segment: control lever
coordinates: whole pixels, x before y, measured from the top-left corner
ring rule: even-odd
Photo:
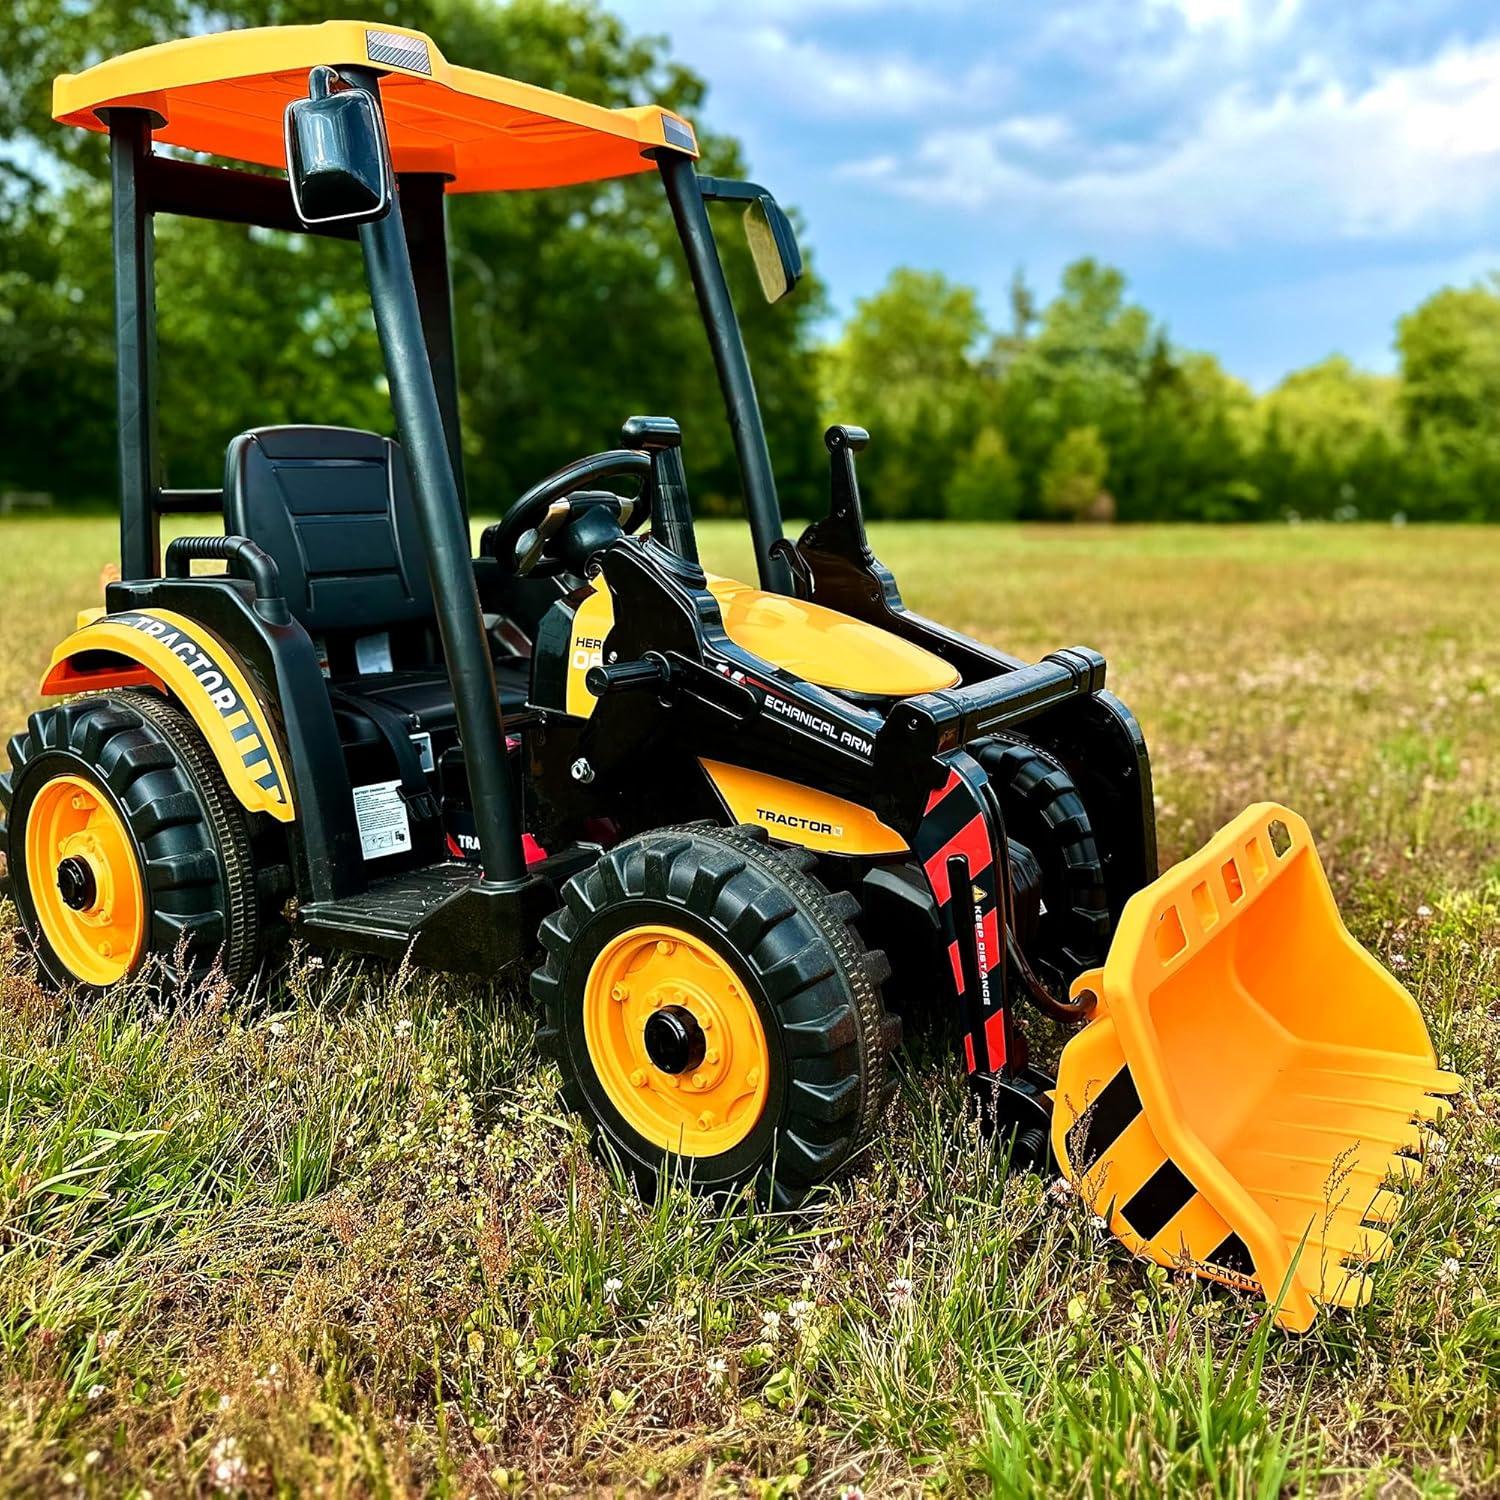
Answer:
[[[622,439],[626,447],[647,452],[650,458],[652,490],[651,513],[651,534],[654,540],[686,562],[695,565],[699,563],[685,472],[681,454],[681,431],[675,420],[666,417],[632,416],[623,426]]]
[[[655,653],[648,653],[643,659],[596,666],[589,669],[585,678],[585,686],[592,695],[599,698],[612,693],[640,691],[662,691],[671,681],[671,668],[665,658]]]

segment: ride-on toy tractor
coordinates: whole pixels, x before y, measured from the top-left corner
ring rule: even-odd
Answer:
[[[532,986],[569,1105],[639,1178],[676,1170],[710,1193],[752,1183],[766,1200],[789,1206],[854,1162],[880,1124],[904,1010],[949,1016],[976,1092],[1011,1164],[1062,1170],[1133,1250],[1267,1295],[1290,1327],[1306,1327],[1319,1303],[1360,1303],[1424,1136],[1459,1081],[1440,1070],[1413,1000],[1344,933],[1304,823],[1273,804],[1254,807],[1158,880],[1150,768],[1136,719],[1106,690],[1104,657],[1074,646],[1026,664],[912,613],[867,541],[855,469],[865,432],[832,428],[830,507],[795,543],[785,540],[754,385],[710,225],[709,204],[738,205],[767,295],[789,293],[802,265],[790,223],[764,188],[698,174],[692,126],[657,106],[611,110],[449,64],[420,32],[342,21],[200,37],[134,52],[56,81],[56,117],[108,135],[114,191],[122,574],[53,655],[41,692],[55,701],[12,740],[0,790],[10,890],[44,975],[60,985],[108,987],[158,955],[246,981],[284,913],[308,943],[486,975],[535,960]],[[567,463],[513,502],[471,555],[443,214],[445,194],[544,188],[650,171],[662,180],[722,385],[756,555],[756,586],[706,574],[697,552],[680,432],[669,418],[630,418],[617,448]],[[317,425],[258,428],[229,438],[222,492],[164,488],[155,430],[153,217],[169,212],[358,242],[400,438]],[[1031,1065],[1015,1009],[1023,1002],[1080,1029],[1054,1079]],[[163,513],[220,509],[225,534],[158,541]],[[286,178],[155,152],[153,142],[287,172]]]

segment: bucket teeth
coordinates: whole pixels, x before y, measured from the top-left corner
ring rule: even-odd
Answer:
[[[1374,1288],[1371,1277],[1357,1269],[1352,1269],[1335,1262],[1330,1262],[1322,1266],[1315,1295],[1322,1304],[1355,1310],[1369,1301]]]
[[[1385,1188],[1375,1194],[1363,1212],[1363,1220],[1369,1224],[1384,1225],[1393,1224],[1405,1207],[1405,1199],[1397,1192]]]

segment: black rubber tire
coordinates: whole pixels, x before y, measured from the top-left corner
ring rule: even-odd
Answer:
[[[879,987],[889,970],[882,953],[866,949],[853,924],[859,905],[850,894],[831,894],[808,868],[812,857],[770,847],[764,830],[749,826],[727,829],[705,824],[657,831],[622,842],[563,888],[564,905],[540,927],[545,959],[531,978],[532,993],[546,1007],[541,1043],[561,1069],[564,1102],[587,1120],[597,1146],[618,1155],[648,1193],[662,1174],[678,1173],[705,1194],[723,1194],[753,1181],[762,1200],[789,1208],[844,1170],[873,1136],[889,1099],[888,1058],[900,1042],[900,1019],[885,1014]],[[656,1146],[632,1128],[611,1103],[590,1058],[583,1026],[583,989],[593,961],[618,932],[653,921],[664,921],[707,939],[735,972],[757,1007],[772,1059],[762,1116],[743,1141],[717,1156],[688,1159]]]
[[[980,747],[976,757],[990,778],[1000,802],[1008,836],[1029,847],[1042,870],[1042,894],[1047,909],[1039,924],[1036,958],[1053,970],[1065,989],[1080,972],[1105,960],[1113,928],[1103,864],[1087,809],[1070,775],[1056,759],[1034,746],[995,739]]]
[[[25,863],[24,823],[37,792],[51,778],[64,773],[89,781],[116,808],[129,831],[143,883],[149,927],[136,970],[153,954],[172,962],[184,942],[190,971],[199,975],[217,962],[230,984],[240,984],[252,975],[259,953],[261,924],[248,817],[230,792],[197,727],[180,710],[152,692],[131,690],[75,699],[31,714],[27,731],[9,741],[10,772],[0,775],[0,847],[5,850],[12,896],[44,977],[57,986],[82,985],[51,947],[37,921]]]

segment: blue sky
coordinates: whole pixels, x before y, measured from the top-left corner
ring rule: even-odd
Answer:
[[[1467,283],[1500,264],[1500,6],[1489,0],[752,0],[610,0],[636,31],[670,36],[675,54],[709,80],[708,122],[743,139],[755,175],[804,214],[807,241],[841,315],[899,264],[939,269],[978,288],[993,320],[1004,318],[1009,277],[1019,264],[1045,297],[1068,260],[1091,253],[1118,264],[1179,344],[1215,351],[1231,370],[1264,389],[1290,370],[1338,351],[1369,367],[1392,369],[1394,319],[1443,283]]]

